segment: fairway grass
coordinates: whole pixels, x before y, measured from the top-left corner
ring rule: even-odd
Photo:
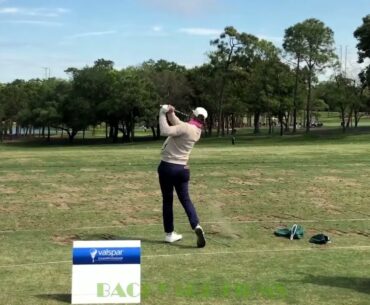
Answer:
[[[161,141],[126,145],[40,146],[0,145],[0,304],[9,305],[69,304],[71,299],[71,249],[73,240],[141,239],[142,243],[142,304],[293,304],[370,304],[370,135],[359,134],[327,139],[319,137],[247,137],[238,139],[233,147],[229,138],[203,139],[194,149],[190,160],[191,176],[190,192],[208,239],[205,249],[195,249],[195,235],[191,230],[181,205],[175,200],[175,226],[177,231],[183,234],[183,240],[173,245],[164,244],[161,214],[161,198],[156,171],[160,156]],[[304,239],[292,241],[274,236],[273,231],[280,226],[289,226],[295,223],[301,224],[305,230]],[[322,246],[310,244],[308,238],[317,233],[325,233],[331,237],[333,243]]]

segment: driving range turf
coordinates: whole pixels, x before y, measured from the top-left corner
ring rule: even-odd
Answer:
[[[345,136],[323,137],[318,136],[258,137],[241,137],[233,147],[229,138],[202,139],[193,151],[190,162],[191,174],[190,192],[207,236],[207,247],[197,250],[195,239],[181,205],[175,198],[175,229],[183,235],[183,240],[173,245],[162,243],[161,198],[156,172],[162,141],[117,145],[77,145],[73,146],[17,145],[0,145],[0,304],[12,305],[27,304],[68,304],[71,299],[71,249],[73,240],[138,239],[142,241],[142,304],[370,304],[370,136],[365,133]],[[280,226],[290,226],[296,222],[305,228],[304,239],[292,241],[274,236],[273,231]],[[333,243],[321,246],[308,243],[309,237],[317,233],[325,233],[331,237]]]

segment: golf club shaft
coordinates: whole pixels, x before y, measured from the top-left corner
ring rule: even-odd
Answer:
[[[187,117],[191,116],[190,115],[175,109],[174,111],[177,113]]]
[[[173,111],[184,116],[189,117],[190,115],[180,111],[176,109]],[[161,108],[163,105],[160,105]]]

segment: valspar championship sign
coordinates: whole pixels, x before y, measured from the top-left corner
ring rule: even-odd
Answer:
[[[73,246],[72,288],[72,304],[117,304],[140,303],[140,295],[141,273],[140,265],[141,253],[141,241],[116,241],[74,241]]]

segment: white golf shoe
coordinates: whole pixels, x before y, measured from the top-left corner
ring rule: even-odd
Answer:
[[[206,243],[205,236],[204,232],[201,226],[198,224],[194,230],[196,235],[197,235],[197,246],[198,248],[202,248],[205,247]]]
[[[180,234],[175,233],[177,232],[172,232],[170,233],[166,233],[165,240],[165,242],[170,243],[172,243],[182,239],[182,235]]]

